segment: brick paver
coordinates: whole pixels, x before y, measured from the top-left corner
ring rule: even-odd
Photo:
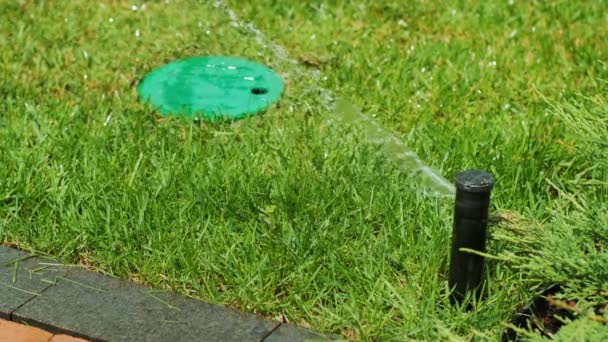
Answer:
[[[85,342],[86,340],[66,335],[60,334],[56,335],[54,335],[49,342]]]
[[[46,342],[50,340],[54,335],[50,333],[38,328],[31,327],[6,320],[0,319],[0,342]]]
[[[80,339],[65,335],[56,335],[41,329],[1,319],[0,320],[0,342],[85,342],[85,340]]]

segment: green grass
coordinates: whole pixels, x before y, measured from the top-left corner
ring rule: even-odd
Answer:
[[[178,1],[148,3],[134,12],[131,2],[105,1],[0,1],[0,239],[34,251],[55,255],[65,262],[79,262],[117,276],[270,317],[284,316],[298,325],[355,339],[393,340],[416,339],[497,339],[512,313],[545,283],[561,283],[567,299],[578,299],[581,319],[566,326],[563,339],[587,328],[597,341],[607,328],[600,322],[608,301],[606,267],[608,170],[606,147],[608,9],[603,2],[487,2],[370,1],[350,4],[267,1],[231,2],[241,17],[249,20],[309,69],[323,72],[320,85],[257,43],[253,34],[232,26],[228,14],[206,2]],[[450,199],[426,197],[407,172],[383,156],[381,147],[367,143],[360,129],[327,123],[335,113],[327,112],[317,94],[319,85],[358,106],[449,179],[461,169],[480,168],[494,173],[493,214],[512,220],[493,226],[488,252],[500,257],[487,263],[487,296],[470,310],[449,305],[446,280],[453,204]],[[152,108],[138,102],[135,85],[150,69],[177,58],[207,54],[244,56],[269,65],[285,77],[287,89],[279,104],[262,115],[231,123],[210,124],[158,117]]]

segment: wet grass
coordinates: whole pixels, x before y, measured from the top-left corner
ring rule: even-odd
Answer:
[[[601,209],[606,197],[605,149],[602,144],[602,105],[606,88],[606,10],[604,3],[485,3],[363,2],[359,4],[294,3],[265,1],[231,3],[238,13],[287,50],[307,72],[296,73],[293,66],[256,42],[255,35],[235,25],[223,10],[203,2],[136,3],[105,1],[94,4],[83,1],[54,3],[25,1],[4,3],[0,20],[0,135],[0,239],[30,250],[56,255],[66,262],[79,262],[125,278],[271,317],[285,317],[302,326],[351,338],[385,340],[496,337],[517,307],[526,301],[540,283],[568,283],[569,269],[555,271],[541,260],[564,262],[583,245],[604,257],[606,221]],[[317,93],[320,86],[355,104],[450,180],[459,169],[478,168],[493,172],[497,184],[493,199],[493,213],[505,218],[516,212],[518,225],[494,226],[488,253],[508,256],[487,263],[487,296],[470,310],[448,304],[446,281],[452,204],[449,199],[425,196],[404,170],[390,161],[356,129],[328,123],[331,117]],[[263,115],[232,123],[208,124],[158,116],[151,107],[138,103],[135,85],[152,68],[177,58],[208,54],[244,56],[272,66],[284,77],[288,89],[281,102]],[[517,239],[507,233],[535,223],[553,233]],[[568,241],[573,212],[588,229]],[[593,304],[607,298],[576,283],[570,296],[594,294]],[[551,252],[559,236],[564,237],[567,254]],[[603,269],[596,265],[583,274],[595,280]],[[592,136],[588,127],[596,127],[595,143],[579,138]],[[527,256],[530,250],[543,250],[539,260]],[[323,72],[318,81],[305,75],[316,70]]]

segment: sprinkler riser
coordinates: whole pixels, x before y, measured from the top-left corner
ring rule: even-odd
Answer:
[[[485,253],[486,236],[491,190],[493,186],[492,176],[484,172],[472,170],[459,173],[456,178],[456,191],[449,276],[449,285],[452,290],[452,300],[458,302],[462,301],[468,292],[477,293],[482,281],[484,258],[479,255],[468,252],[460,251],[461,247]]]

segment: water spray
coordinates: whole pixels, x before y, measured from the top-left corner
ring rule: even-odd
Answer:
[[[424,190],[426,194],[436,197],[444,197],[453,198],[455,191],[454,186],[446,179],[436,171],[428,166],[412,151],[399,139],[379,126],[374,120],[363,114],[348,102],[342,100],[337,102],[336,111],[336,117],[342,124],[355,126],[361,128],[363,133],[369,142],[380,146],[381,150],[385,157],[401,170],[405,174],[416,182]]]
[[[453,185],[436,171],[427,165],[404,143],[392,134],[378,125],[374,120],[357,109],[351,104],[346,101],[336,101],[337,96],[330,90],[319,85],[323,77],[319,70],[307,70],[295,59],[291,57],[285,48],[269,39],[253,23],[241,20],[236,13],[225,0],[218,0],[214,2],[214,6],[224,11],[230,19],[232,26],[240,28],[252,35],[260,47],[271,51],[276,59],[286,64],[296,76],[309,78],[313,80],[313,87],[311,91],[317,94],[319,99],[319,104],[332,114],[329,120],[345,125],[354,126],[362,130],[369,143],[380,146],[384,156],[409,177],[415,180],[425,194],[435,197],[444,197],[453,198],[455,191]]]

